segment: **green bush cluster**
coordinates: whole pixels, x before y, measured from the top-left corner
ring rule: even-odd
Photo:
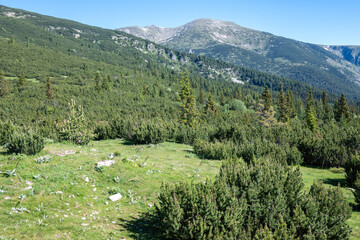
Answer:
[[[360,174],[360,157],[358,154],[354,154],[349,161],[348,160],[345,166],[346,178],[349,186],[354,186],[354,184],[356,181],[356,180]]]
[[[360,158],[358,154],[356,154],[352,156],[350,160],[346,162],[345,169],[347,182],[349,186],[354,188],[354,192],[353,192],[355,199],[356,203],[360,206]]]
[[[0,121],[0,145],[4,145],[5,144],[9,141],[9,137],[13,134],[16,128],[12,123],[13,122],[4,122]]]
[[[195,184],[182,183],[174,185],[167,184],[162,187],[159,197],[159,202],[156,206],[155,215],[159,225],[159,230],[166,239],[298,239],[348,239],[351,230],[345,221],[351,217],[351,209],[340,188],[326,188],[320,183],[314,183],[309,192],[304,192],[300,171],[284,165],[275,160],[267,158],[265,159],[255,159],[249,163],[242,160],[229,160],[224,163],[215,182],[208,181]]]
[[[356,182],[355,180],[354,187],[355,188],[354,195],[356,203],[360,206],[360,175],[359,173]]]
[[[44,140],[41,136],[31,130],[17,130],[9,137],[9,141],[7,145],[7,148],[8,152],[13,153],[30,155],[34,155],[38,153],[43,149],[45,145]]]

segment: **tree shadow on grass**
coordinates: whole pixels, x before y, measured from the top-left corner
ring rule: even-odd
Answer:
[[[135,239],[158,240],[163,239],[159,230],[155,225],[159,222],[158,221],[154,216],[153,214],[149,213],[144,213],[137,218],[133,217],[130,219],[125,220],[120,218],[119,221],[121,222],[120,225],[121,226],[131,233],[131,238]]]
[[[340,185],[340,187],[347,187],[347,183],[346,179],[338,179],[326,178],[322,180],[324,184],[328,184],[334,186],[338,186],[339,183]]]
[[[7,151],[1,151],[0,154],[2,156],[10,156],[14,154]]]
[[[350,203],[350,207],[352,207],[352,211],[355,212],[360,212],[360,206],[356,204],[352,203]]]

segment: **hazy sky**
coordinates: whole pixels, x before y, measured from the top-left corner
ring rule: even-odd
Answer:
[[[222,0],[218,1],[208,0],[155,0],[151,1],[137,0],[20,0],[0,0],[0,5],[19,8],[47,15],[69,19],[96,26],[112,29],[119,27],[157,25],[167,27],[176,27],[199,18],[209,18],[232,21],[242,26],[302,41],[321,44],[360,45],[360,0],[303,0],[299,1],[293,0]]]

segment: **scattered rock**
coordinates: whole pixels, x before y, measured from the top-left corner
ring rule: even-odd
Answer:
[[[95,192],[96,190],[96,188],[93,188],[92,191]]]
[[[56,191],[56,194],[63,194],[63,192],[61,191]]]
[[[30,186],[32,186],[34,184],[30,181],[26,181],[25,183]]]
[[[89,182],[89,178],[87,176],[85,179],[85,182]]]
[[[74,154],[77,152],[73,150],[65,150],[63,151],[49,151],[49,153],[55,155],[60,156],[64,156]]]
[[[8,200],[12,198],[8,196],[6,196],[5,195],[4,199]]]
[[[100,213],[97,211],[92,212],[93,215],[98,215]]]
[[[68,217],[68,215],[64,215],[64,217]]]
[[[29,187],[26,187],[22,190],[28,190],[32,189],[32,186],[27,186]]]
[[[355,192],[355,189],[353,188],[348,188],[350,191]]]
[[[87,203],[88,206],[93,207],[93,204]]]
[[[116,163],[115,162],[114,160],[104,160],[102,161],[97,162],[97,167],[101,167],[104,166],[108,167]]]
[[[89,223],[82,223],[81,226],[89,226]]]
[[[70,195],[69,198],[75,198],[75,196],[74,195]]]
[[[105,202],[106,205],[108,205],[108,202]]]
[[[85,220],[86,220],[86,217],[83,217],[80,219]]]
[[[121,199],[122,197],[123,196],[119,193],[116,194],[111,196],[108,198],[112,201],[117,201]]]
[[[98,151],[94,148],[92,148],[91,151],[95,152]]]

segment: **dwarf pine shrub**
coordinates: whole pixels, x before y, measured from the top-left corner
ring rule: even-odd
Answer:
[[[13,153],[30,155],[34,155],[38,153],[43,149],[45,145],[43,137],[40,136],[36,133],[31,130],[19,130],[15,132],[9,137],[9,141],[7,147],[8,152]]]
[[[229,160],[225,161],[215,182],[208,181],[199,183],[180,183],[175,185],[165,184],[160,191],[159,201],[155,209],[155,215],[159,224],[159,230],[166,239],[349,239],[350,229],[346,222],[351,216],[351,209],[340,188],[326,188],[320,183],[314,183],[309,193],[304,193],[300,170],[284,165],[273,159],[254,159],[248,163],[242,160]]]

